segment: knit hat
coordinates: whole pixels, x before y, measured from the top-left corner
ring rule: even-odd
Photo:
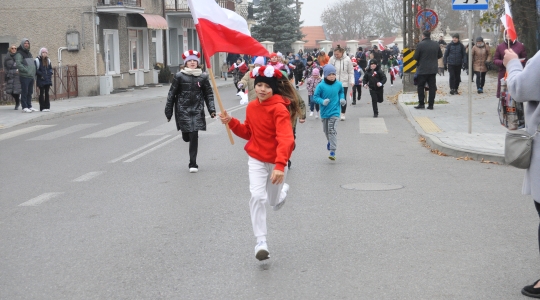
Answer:
[[[278,51],[277,54],[277,56],[283,58],[283,54],[282,53]]]
[[[459,39],[460,38],[459,33],[454,33],[453,35],[452,33],[452,38],[458,38]]]
[[[194,50],[189,50],[185,52],[182,55],[183,60],[186,62],[192,60],[196,60],[200,65],[200,53]]]
[[[274,52],[270,54],[270,58],[277,57],[278,57],[278,54]]]
[[[255,59],[254,64],[265,65],[264,61],[264,57],[263,56],[259,56]]]
[[[314,68],[312,72],[312,76],[316,75],[319,76],[320,76],[320,72],[319,68]]]
[[[357,63],[357,61],[355,57],[352,57],[351,60],[352,63]]]
[[[334,66],[330,64],[326,64],[323,68],[323,74],[325,78],[329,76],[331,74],[336,74],[336,70]]]
[[[39,52],[39,56],[43,56],[42,55],[43,52],[47,52],[48,54],[48,52],[47,48],[44,48],[44,47],[40,49]]]
[[[484,42],[483,38],[480,36],[476,38],[476,42]]]
[[[371,59],[370,61],[370,65],[373,64],[377,64],[378,66],[378,60],[376,59]]]
[[[263,82],[267,84],[271,87],[273,94],[276,94],[277,90],[277,80],[284,75],[277,69],[270,65],[264,66],[254,68],[250,75],[254,79],[254,85],[260,82]]]

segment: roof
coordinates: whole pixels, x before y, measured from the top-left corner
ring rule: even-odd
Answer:
[[[321,41],[326,40],[326,35],[323,26],[303,26],[301,29],[303,35],[305,35],[306,36],[302,39],[306,42],[304,45],[304,49],[312,49],[317,48],[319,47],[318,42]]]

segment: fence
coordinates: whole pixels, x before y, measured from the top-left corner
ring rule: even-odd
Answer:
[[[67,65],[60,68],[56,67],[53,68],[52,83],[49,93],[51,100],[57,100],[67,98],[78,97],[78,86],[77,65]],[[5,74],[4,70],[0,70],[0,104],[14,103],[14,99],[10,95],[5,93]],[[36,85],[34,88],[33,98],[37,98],[39,95],[39,89]]]

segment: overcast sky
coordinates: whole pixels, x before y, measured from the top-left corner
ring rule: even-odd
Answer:
[[[329,6],[333,5],[333,4],[338,2],[340,0],[302,0],[303,3],[302,8],[301,20],[304,20],[303,26],[318,26],[322,25],[320,18],[322,11]]]

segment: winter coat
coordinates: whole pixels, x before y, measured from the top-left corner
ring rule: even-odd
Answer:
[[[391,54],[389,50],[386,49],[382,51],[382,63],[383,65],[387,65],[389,58]]]
[[[440,68],[444,68],[444,64],[443,57],[440,57],[438,60],[438,67]],[[445,51],[446,53],[446,48],[442,47],[441,50],[441,51],[444,57],[444,55]]]
[[[8,53],[4,59],[3,66],[6,73],[6,78],[7,76],[5,91],[8,94],[21,94],[21,85],[17,67],[15,60],[15,54]]]
[[[380,67],[379,63],[376,68],[373,70],[370,68],[368,68],[364,75],[363,80],[363,85],[367,84],[370,90],[377,91],[382,91],[387,80],[387,78],[384,73],[380,68]],[[382,85],[380,87],[376,85],[379,81]]]
[[[362,69],[358,66],[356,67],[354,67],[354,85],[360,85],[363,83],[360,80],[362,73]]]
[[[537,52],[527,63],[524,69],[519,60],[515,59],[509,61],[507,65],[508,75],[507,79],[509,92],[516,101],[521,102],[525,102],[525,120],[526,126],[525,130],[532,136],[540,123],[540,86],[537,79],[540,78],[540,52]],[[522,191],[523,194],[531,195],[536,202],[540,202],[540,134],[537,134],[533,140],[531,162],[530,167],[526,170]]]
[[[323,67],[329,62],[330,58],[326,53],[324,57],[318,56],[317,59],[318,63],[321,68]]]
[[[243,84],[243,88],[247,89],[248,91],[248,101],[251,101],[256,99],[257,97],[254,86],[254,78],[251,78],[250,74],[253,68],[254,67],[250,67],[250,71],[246,73],[243,77],[238,83],[239,84]]]
[[[306,69],[305,67],[303,78],[302,81],[304,81],[312,76],[312,73],[315,68],[318,68],[321,75],[322,73],[322,68],[321,68],[314,62],[309,66],[310,65],[306,65]]]
[[[221,72],[228,72],[229,67],[228,66],[227,64],[223,64],[221,67]]]
[[[334,56],[330,57],[329,64],[333,65],[336,69],[336,80],[341,82],[344,87],[348,87],[354,80],[354,68],[351,59],[343,53],[342,58],[338,59]]]
[[[36,69],[33,57],[29,50],[24,49],[24,43],[29,40],[23,38],[20,45],[17,49],[17,52],[15,56],[15,60],[18,68],[20,77],[30,78],[34,78],[36,73]]]
[[[336,80],[331,84],[327,83],[326,80],[322,80],[317,86],[314,94],[312,100],[316,103],[320,105],[320,113],[321,119],[327,119],[331,117],[340,117],[341,109],[340,100],[345,98],[345,96],[342,84],[340,81]],[[326,106],[322,104],[325,99],[329,99],[330,101]]]
[[[306,88],[308,92],[308,95],[311,96],[313,95],[315,90],[318,85],[322,80],[322,77],[319,76],[316,78],[312,76],[307,80],[307,84]]]
[[[291,121],[293,132],[296,132],[296,127],[298,119],[305,120],[306,118],[306,106],[304,101],[301,96],[297,90],[295,90],[296,95],[299,101],[300,114],[296,118],[292,120]]]
[[[443,55],[438,43],[434,41],[429,38],[424,38],[417,46],[414,54],[413,59],[417,61],[417,68],[416,73],[419,75],[424,75],[437,74],[438,70],[438,59],[444,56]]]
[[[202,130],[206,130],[206,123],[204,109],[204,103],[206,103],[207,110],[211,115],[215,113],[214,98],[212,88],[207,74],[202,74],[199,76],[190,75],[186,74],[181,71],[176,74],[171,85],[168,95],[165,110],[165,114],[168,120],[170,120],[174,111],[175,118],[178,131],[187,132],[192,132]]]
[[[295,67],[293,71],[295,77],[299,80],[301,80],[305,69],[305,66],[301,60],[295,60],[293,64]]]
[[[494,64],[498,66],[499,70],[497,84],[497,95],[496,93],[497,98],[500,98],[500,81],[504,76],[506,72],[506,69],[503,64],[504,52],[508,47],[507,42],[505,41],[498,45],[495,52],[493,59]],[[525,46],[521,43],[517,41],[510,44],[511,49],[517,54],[519,58],[527,58]],[[525,60],[522,64],[524,66],[525,64]]]
[[[53,72],[50,59],[46,58],[48,59],[48,64],[46,67],[42,62],[42,57],[38,56],[35,60],[34,62],[36,66],[36,83],[38,87],[43,87],[48,85],[52,85],[52,78]]]
[[[466,52],[465,46],[459,41],[456,43],[452,42],[447,45],[443,60],[444,64],[447,65],[457,65],[461,66],[468,63],[468,56]]]
[[[373,58],[378,60],[380,63],[382,60],[382,51],[378,50],[377,51],[373,50],[372,50],[370,54],[373,54]],[[366,66],[369,67],[369,64]]]
[[[229,72],[233,74],[233,78],[235,85],[241,80],[245,73],[249,71],[248,66],[244,63],[246,62],[243,62],[239,65],[238,66],[235,62],[233,65],[232,64],[228,71]]]
[[[478,72],[487,72],[486,62],[490,62],[491,60],[490,48],[484,44],[484,46],[480,47],[476,45],[473,46],[472,51],[472,57],[473,71]]]

